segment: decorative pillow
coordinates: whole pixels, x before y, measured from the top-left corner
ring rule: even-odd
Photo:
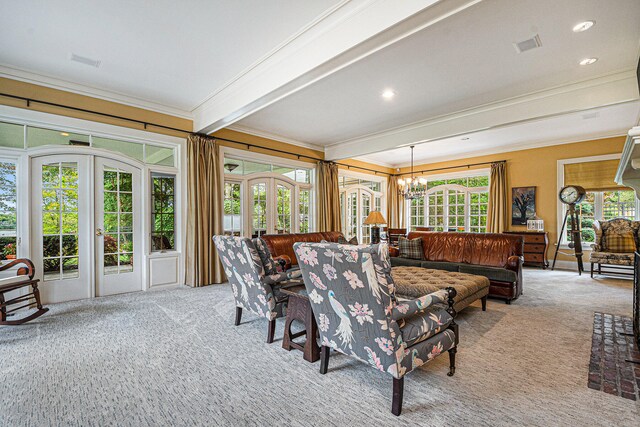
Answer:
[[[418,260],[425,260],[423,251],[422,242],[422,238],[420,237],[413,239],[408,239],[400,235],[398,242],[399,248],[399,257]]]
[[[620,232],[616,233],[609,233],[605,235],[605,252],[618,253],[632,253],[636,250],[636,246],[634,237],[633,233],[630,229],[629,231]]]
[[[255,247],[259,255],[265,270],[265,275],[271,275],[278,274],[281,270],[280,266],[273,259],[266,243],[260,238],[252,239]]]
[[[342,235],[338,237],[337,242],[338,244],[353,245],[358,245],[357,237],[355,235],[352,239],[348,240],[343,236]]]

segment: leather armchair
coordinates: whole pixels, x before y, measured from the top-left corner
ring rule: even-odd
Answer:
[[[414,300],[399,301],[395,294],[387,245],[353,246],[330,243],[295,243],[294,247],[312,309],[317,323],[322,346],[320,373],[326,374],[331,349],[352,356],[393,377],[392,414],[401,415],[404,375],[431,360],[448,350],[450,358],[450,377],[455,371],[455,357],[458,341],[458,329],[454,319],[456,313],[453,307],[455,292],[453,288],[438,291]]]
[[[330,242],[337,242],[339,237],[344,237],[341,232],[332,231],[328,232],[301,233],[281,234],[267,234],[260,237],[270,252],[274,259],[280,259],[285,261],[286,269],[297,267],[298,263],[293,247],[294,243],[299,242],[310,242],[319,243],[323,240]]]

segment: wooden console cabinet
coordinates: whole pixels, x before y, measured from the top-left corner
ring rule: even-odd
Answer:
[[[548,237],[548,232],[543,232],[525,231],[521,232],[513,231],[503,232],[507,234],[521,235],[524,239],[524,266],[537,266],[546,269],[549,265],[547,258],[547,251],[549,242]]]

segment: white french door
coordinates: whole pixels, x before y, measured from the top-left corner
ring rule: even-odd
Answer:
[[[96,262],[96,297],[142,290],[141,269],[142,238],[141,227],[141,174],[139,169],[124,163],[98,157],[95,161],[95,213],[96,243],[95,248]]]
[[[70,155],[54,155],[32,159],[32,229],[33,233],[32,256],[38,277],[44,282],[39,288],[44,302],[59,302],[92,297],[92,291],[90,286],[92,274],[91,255],[92,249],[90,235],[91,188],[88,176],[91,160],[88,156]]]
[[[375,193],[367,188],[361,187],[345,190],[341,194],[343,232],[348,240],[356,236],[358,242],[364,244],[370,242],[371,236],[371,231],[370,226],[364,224],[365,220],[374,207]]]
[[[281,234],[294,232],[297,228],[297,218],[293,215],[294,209],[294,205],[298,197],[295,186],[288,182],[277,178],[260,178],[248,181],[248,191],[250,215],[249,214],[250,228],[252,237],[258,237],[264,234]]]
[[[32,249],[32,255],[38,276],[44,282],[40,289],[45,302],[58,302],[142,290],[142,276],[141,253],[142,234],[140,170],[124,163],[88,155],[50,155],[32,159]]]

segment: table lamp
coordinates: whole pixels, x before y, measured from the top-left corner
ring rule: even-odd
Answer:
[[[378,225],[386,224],[386,221],[380,212],[381,211],[371,211],[367,218],[366,218],[363,225],[372,225],[371,230],[371,243],[374,244],[380,243],[380,229]]]

